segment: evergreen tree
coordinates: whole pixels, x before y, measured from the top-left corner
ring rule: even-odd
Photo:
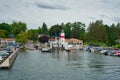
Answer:
[[[42,26],[42,30],[41,28],[42,34],[46,34],[47,36],[48,32],[48,29],[46,23],[45,25],[45,21]]]
[[[117,33],[117,38],[120,39],[120,23],[119,22],[116,26],[117,30],[118,35]]]
[[[55,36],[59,37],[60,35],[61,29],[62,31],[62,26],[61,26],[57,24],[55,25],[53,25],[49,30],[49,35],[52,37],[57,37]]]
[[[41,34],[42,32],[42,31],[41,27],[38,27],[38,34]]]
[[[71,32],[72,24],[70,23],[66,23],[63,28],[64,28],[65,36],[65,38],[71,38]]]
[[[96,22],[94,22],[90,23],[88,28],[87,37],[88,42],[96,43],[97,42],[106,43],[107,39],[106,28],[104,25],[102,20],[96,20]]]
[[[27,31],[27,35],[29,40],[33,40],[35,43],[38,39],[38,30],[36,29],[31,29]]]
[[[76,22],[72,24],[72,28],[71,35],[73,38],[82,39],[84,39],[85,29],[84,27],[86,26],[82,23],[80,22]]]

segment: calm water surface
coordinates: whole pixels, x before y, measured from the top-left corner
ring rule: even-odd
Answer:
[[[90,53],[76,50],[77,51],[75,51],[68,53],[65,51],[57,51],[53,53],[42,53],[38,50],[34,50],[36,51],[20,51],[20,52],[13,65],[11,69],[9,70],[0,70],[0,80],[120,80],[120,59],[119,57],[105,56],[101,54]]]

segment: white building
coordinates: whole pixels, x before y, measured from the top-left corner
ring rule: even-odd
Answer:
[[[70,48],[75,49],[83,49],[83,41],[82,40],[74,39],[76,38],[65,39],[65,34],[63,30],[62,29],[60,36],[60,38],[58,39],[54,38],[56,39],[50,39],[49,41],[51,48],[54,47],[61,47],[66,49]]]
[[[83,49],[83,42],[84,41],[73,38],[69,38],[71,39],[65,39],[65,43],[67,47],[69,47],[73,49]]]
[[[0,38],[0,47],[4,47],[9,44],[15,43],[15,38]]]

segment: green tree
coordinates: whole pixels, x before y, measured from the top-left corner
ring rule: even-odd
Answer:
[[[8,34],[9,33],[5,30],[1,30],[0,28],[0,38],[6,38]]]
[[[51,37],[55,37],[58,36],[56,37],[60,36],[60,33],[62,29],[62,26],[61,26],[57,24],[58,25],[53,25],[49,30],[49,34]]]
[[[118,32],[117,37],[119,40],[120,38],[120,23],[117,23],[116,27],[117,29],[117,34]]]
[[[65,38],[71,38],[71,32],[72,24],[70,23],[66,23],[63,28],[64,28],[65,36]]]
[[[87,37],[88,42],[93,42],[94,43],[98,42],[102,43],[106,43],[107,39],[106,28],[104,25],[102,20],[96,20],[96,22],[94,22],[90,23],[88,28]]]
[[[106,25],[104,25],[105,29],[106,29],[106,33],[107,37],[106,43],[109,47],[110,43],[109,45],[110,42],[109,41],[110,34],[109,36],[110,29],[110,26]]]
[[[10,25],[6,23],[1,23],[0,25],[0,29],[3,30],[5,30],[5,37],[9,37],[9,36],[11,29]]]
[[[80,39],[84,39],[85,35],[85,25],[83,23],[79,22],[74,22],[72,25],[71,37],[72,36],[74,38]]]
[[[26,33],[22,31],[23,32],[21,32],[16,36],[16,40],[19,44],[24,45],[26,43],[27,43],[28,40],[27,35]]]
[[[45,21],[42,26],[42,30],[41,28],[42,34],[48,34],[48,29],[46,23],[45,25]]]
[[[33,40],[35,43],[38,39],[38,30],[34,29],[31,29],[27,31],[27,35],[29,40]]]
[[[16,22],[14,21],[11,25],[11,30],[12,28],[11,33],[12,33],[16,36],[17,35],[21,32],[23,31],[24,33],[27,29],[26,25],[27,26],[25,23],[21,22]]]
[[[41,27],[38,27],[38,34],[41,34],[42,32],[42,31]]]
[[[111,46],[116,44],[116,41],[115,40],[119,38],[119,30],[116,26],[115,24],[112,24],[109,29],[109,33],[107,34],[109,34],[108,39],[109,37],[109,45]]]

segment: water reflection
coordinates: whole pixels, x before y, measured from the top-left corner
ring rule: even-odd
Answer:
[[[108,59],[108,58],[112,58],[110,57],[106,57],[105,59],[105,56],[100,54],[95,54],[91,53],[93,54],[90,53],[77,50],[76,50],[72,52],[59,51],[55,51],[57,52],[52,53],[53,58],[56,58],[60,61],[67,61],[67,65],[72,67],[73,70],[76,70],[78,68],[84,69],[89,72],[92,73],[97,74],[95,73],[107,74],[109,73],[110,74],[117,71],[118,72],[120,71],[120,67],[117,68],[119,69],[114,69],[114,67],[117,67],[112,63],[113,64],[109,64],[109,61],[108,63],[107,59],[110,61],[112,61]],[[114,58],[113,56],[112,59]]]
[[[71,52],[67,52],[63,50],[56,50],[56,51],[52,53],[52,57],[55,58],[56,58],[61,61],[68,60],[79,60],[77,59],[81,57],[77,55],[79,54],[75,51]]]

